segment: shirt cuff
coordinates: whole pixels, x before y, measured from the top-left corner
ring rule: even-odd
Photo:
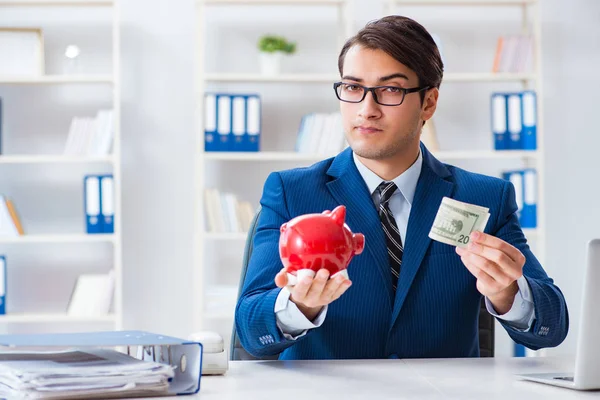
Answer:
[[[313,321],[308,320],[293,302],[289,300],[291,294],[287,287],[283,287],[277,297],[274,310],[275,312],[277,325],[284,337],[289,340],[295,340],[305,335],[309,329],[313,329],[321,326],[324,322],[328,306],[324,306]]]
[[[533,300],[530,287],[525,277],[521,276],[517,281],[519,289],[516,295],[511,309],[506,313],[502,315],[497,314],[490,300],[486,296],[485,300],[487,311],[492,315],[506,322],[514,328],[523,331],[528,331],[531,327],[535,316],[535,312]]]

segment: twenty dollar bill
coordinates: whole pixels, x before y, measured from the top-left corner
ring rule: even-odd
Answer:
[[[467,247],[470,233],[474,231],[483,231],[490,215],[488,208],[461,202],[444,196],[441,203],[430,231],[429,237],[434,240],[451,245],[461,247]]]

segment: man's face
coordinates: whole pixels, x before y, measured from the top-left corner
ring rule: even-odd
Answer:
[[[422,106],[419,93],[411,93],[406,95],[402,104],[398,106],[384,106],[376,103],[370,91],[361,103],[340,102],[340,108],[347,140],[353,151],[359,156],[367,159],[380,160],[390,159],[418,145],[422,121]],[[416,73],[383,51],[367,49],[360,46],[354,46],[348,50],[344,60],[342,82],[358,84],[367,87],[384,85],[405,88],[413,88],[419,85]]]

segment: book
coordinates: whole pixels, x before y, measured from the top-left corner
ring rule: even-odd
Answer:
[[[12,237],[20,235],[10,210],[5,196],[0,195],[0,236],[10,236]]]
[[[105,274],[83,274],[78,277],[67,310],[67,315],[78,316],[92,316],[105,315],[109,313],[111,307],[115,282],[114,271],[112,270]]]

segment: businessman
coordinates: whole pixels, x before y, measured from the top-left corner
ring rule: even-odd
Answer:
[[[338,155],[309,167],[273,173],[267,178],[261,201],[262,208],[243,292],[236,307],[236,328],[244,348],[254,356],[279,355],[279,359],[347,359],[370,358],[479,357],[478,316],[482,295],[489,312],[497,318],[515,341],[532,349],[556,346],[564,340],[568,330],[568,312],[564,297],[532,253],[518,222],[514,188],[510,182],[469,172],[440,162],[420,142],[421,129],[436,110],[443,70],[440,54],[430,34],[417,22],[401,16],[388,16],[368,24],[342,47],[338,63],[341,80],[334,84],[349,147]],[[341,204],[347,206],[347,222],[353,231],[365,234],[366,250],[352,260],[348,269],[350,280],[339,277],[330,280],[326,270],[321,270],[314,276],[289,287],[278,253],[279,229],[282,224],[299,215],[330,210]],[[461,249],[431,240],[428,235],[443,196],[489,208],[490,217],[484,232],[473,232],[468,248]]]

